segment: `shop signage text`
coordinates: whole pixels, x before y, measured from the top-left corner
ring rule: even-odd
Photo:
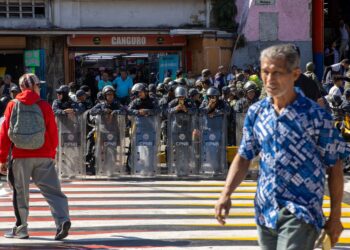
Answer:
[[[113,36],[111,39],[111,41],[112,45],[119,46],[135,46],[146,45],[147,43],[147,38],[144,36],[122,36],[124,37],[117,36]]]

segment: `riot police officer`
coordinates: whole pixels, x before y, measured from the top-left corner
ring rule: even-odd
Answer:
[[[193,88],[189,90],[189,97],[195,105],[198,110],[200,106],[202,101],[201,98],[200,92],[195,88]]]
[[[157,133],[158,120],[156,116],[159,112],[157,100],[149,96],[147,86],[143,83],[136,83],[131,90],[131,94],[137,97],[129,104],[128,111],[129,115],[133,116],[132,119],[131,134],[133,135],[129,145],[129,150],[127,154],[127,163],[126,168],[133,171],[134,174],[154,174],[153,170],[156,166],[156,159],[158,142],[155,142],[157,136],[150,136]],[[144,150],[144,147],[147,147],[147,154],[149,154],[147,158],[139,157],[141,158],[135,157],[138,153],[145,155],[137,150]],[[140,149],[139,143],[144,144]]]
[[[240,100],[238,100],[234,108],[235,112],[240,113],[246,113],[249,107],[258,100],[258,94],[257,87],[255,83],[251,81],[246,82],[243,87],[244,93],[244,97],[240,98]]]
[[[155,84],[149,84],[148,88],[149,96],[157,100],[158,100],[158,97],[156,93],[157,92],[157,88]]]
[[[163,97],[167,92],[167,86],[163,83],[161,83],[157,85],[156,90],[156,95],[157,95],[159,99],[163,98]]]
[[[86,99],[86,93],[82,90],[78,90],[75,94],[77,102],[77,103],[79,106],[81,110],[85,111],[91,109],[93,106],[91,102]]]
[[[115,91],[114,87],[108,85],[102,88],[101,94],[104,100],[95,105],[90,111],[90,116],[104,115],[111,115],[114,113],[123,112],[123,108],[117,100],[115,95]],[[96,129],[94,125],[94,128],[88,133],[87,138],[87,152],[86,156],[87,168],[87,174],[94,175],[95,173],[95,141],[94,136]],[[91,124],[94,124],[94,118],[90,117]]]
[[[136,97],[129,105],[129,113],[132,115],[146,116],[156,114],[158,110],[158,107],[157,100],[149,96],[148,90],[145,84],[143,83],[137,83],[132,87],[131,91],[132,95],[136,96]]]
[[[104,97],[105,101],[97,104],[91,109],[90,114],[94,116],[97,115],[106,114],[110,114],[114,111],[118,110],[122,110],[122,107],[118,100],[116,99],[115,95],[115,91],[114,87],[107,85],[102,90],[102,96]]]
[[[182,86],[178,86],[175,90],[175,99],[171,101],[168,105],[168,111],[170,114],[175,113],[185,113],[194,114],[196,111],[196,107],[195,107],[193,102],[188,98],[187,97],[187,92],[186,88]]]
[[[207,90],[206,95],[208,99],[209,100],[204,99],[200,107],[200,111],[201,113],[208,114],[208,116],[213,116],[225,114],[225,115],[229,114],[230,110],[230,108],[226,101],[224,101],[219,98],[220,96],[220,92],[217,88],[213,87],[211,87]]]
[[[60,115],[79,114],[83,112],[83,111],[76,102],[73,101],[69,96],[69,87],[66,85],[61,85],[57,90],[56,88],[57,97],[58,98],[53,101],[52,107],[55,115]]]
[[[18,94],[22,91],[20,89],[17,85],[10,88],[10,95],[11,99],[15,99],[17,95]]]
[[[175,90],[177,86],[177,82],[173,81],[170,81],[167,86],[168,91],[167,94],[163,96],[159,102],[160,113],[161,119],[161,135],[163,143],[166,144],[167,140],[167,125],[168,105],[171,101],[175,99]]]

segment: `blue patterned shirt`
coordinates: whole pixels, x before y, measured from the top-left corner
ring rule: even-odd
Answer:
[[[339,132],[334,128],[331,117],[326,111],[313,101],[305,97],[301,90],[295,88],[297,95],[296,100],[277,115],[273,107],[272,99],[268,97],[254,104],[249,108],[244,123],[243,136],[239,150],[239,154],[247,160],[251,160],[260,153],[260,170],[257,191],[255,199],[255,210],[257,224],[270,228],[276,229],[278,212],[281,208],[285,207],[299,219],[314,226],[319,230],[323,227],[325,221],[322,210],[326,170],[334,165],[338,159],[344,159],[349,151]]]

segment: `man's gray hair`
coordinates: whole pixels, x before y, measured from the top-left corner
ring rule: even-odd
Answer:
[[[294,44],[278,44],[280,45],[275,45],[267,48],[262,51],[261,54],[260,58],[260,62],[262,62],[262,60],[266,58],[271,59],[281,59],[285,61],[287,71],[291,72],[293,70],[300,67],[300,57],[298,49]]]

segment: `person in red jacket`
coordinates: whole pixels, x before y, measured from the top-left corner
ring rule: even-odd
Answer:
[[[24,74],[19,80],[19,85],[22,92],[15,97],[21,104],[30,105],[37,104],[42,112],[45,125],[45,141],[41,148],[31,150],[18,148],[12,143],[8,135],[12,110],[17,103],[14,101],[10,101],[6,108],[4,115],[4,121],[1,126],[0,133],[0,172],[3,174],[8,174],[9,181],[13,188],[13,203],[16,219],[16,223],[12,230],[3,235],[8,238],[17,238],[24,239],[29,238],[27,226],[27,222],[29,211],[29,191],[30,177],[33,180],[49,204],[57,229],[55,240],[60,240],[67,237],[71,224],[69,214],[67,197],[63,194],[55,168],[55,164],[54,160],[58,143],[58,133],[54,115],[51,106],[47,102],[40,99],[40,82],[37,76],[33,74]],[[6,164],[11,146],[12,148],[12,155],[8,171]]]

